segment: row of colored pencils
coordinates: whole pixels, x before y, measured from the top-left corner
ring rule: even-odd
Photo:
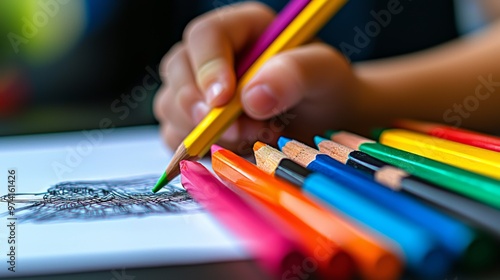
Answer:
[[[218,219],[245,242],[248,250],[269,274],[276,279],[305,279],[310,276],[322,279],[398,279],[404,274],[426,279],[444,279],[449,272],[456,267],[479,270],[488,268],[495,262],[500,234],[500,182],[495,175],[500,174],[500,159],[497,151],[476,145],[453,142],[448,135],[459,131],[462,136],[468,133],[453,128],[449,134],[442,131],[434,136],[424,135],[432,124],[404,120],[397,122],[397,129],[377,130],[378,142],[344,131],[330,131],[323,137],[315,137],[316,148],[282,137],[277,144],[281,151],[261,142],[254,144],[256,165],[219,146],[212,146],[212,167],[219,179],[214,176],[199,163],[183,161],[181,165],[182,182],[190,194]],[[481,135],[480,140],[490,139],[488,147],[492,147],[495,137]],[[463,162],[481,165],[481,172]]]

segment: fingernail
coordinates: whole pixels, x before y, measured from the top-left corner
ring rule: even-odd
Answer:
[[[192,116],[193,120],[196,124],[200,123],[203,119],[208,113],[210,109],[208,105],[206,103],[202,102],[197,102],[192,108]]]
[[[224,134],[220,137],[224,140],[228,142],[235,142],[238,138],[239,130],[237,124],[233,124],[223,133]]]
[[[213,84],[212,84],[208,90],[206,96],[208,105],[209,103],[211,106],[222,93],[224,90],[224,86],[222,83],[218,82],[217,82]]]
[[[244,93],[242,97],[242,101],[245,106],[256,115],[262,115],[267,114],[277,107],[278,103],[278,99],[273,93],[270,87],[265,85],[259,85],[253,87]]]

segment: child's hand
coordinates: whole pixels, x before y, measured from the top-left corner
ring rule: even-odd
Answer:
[[[221,140],[225,146],[241,153],[249,152],[252,144],[258,139],[272,145],[281,134],[311,143],[313,134],[321,134],[325,129],[335,127],[352,117],[353,101],[358,84],[348,63],[343,56],[332,48],[322,43],[312,43],[302,47],[284,52],[271,59],[242,91],[242,103],[245,114],[227,130]],[[245,3],[227,7],[204,15],[191,22],[185,31],[183,41],[172,48],[162,61],[161,72],[165,83],[155,98],[154,111],[162,127],[162,135],[170,147],[176,148],[181,142],[209,111],[211,107],[221,106],[227,103],[235,93],[236,81],[234,70],[235,58],[253,43],[273,20],[274,13],[264,5],[256,3]],[[272,118],[284,112],[288,113],[280,118]]]

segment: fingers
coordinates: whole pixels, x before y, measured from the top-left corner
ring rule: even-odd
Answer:
[[[155,98],[154,113],[162,125],[162,135],[170,147],[176,148],[180,143],[208,112],[210,107],[221,106],[232,98],[236,85],[234,70],[234,58],[255,41],[271,21],[274,16],[272,12],[261,4],[247,3],[237,5],[204,15],[190,24],[184,35],[184,42],[175,46],[166,56],[162,63],[161,74],[165,82]],[[303,127],[303,123],[295,121],[277,129],[277,123],[265,121],[292,108],[295,114],[302,119],[313,120],[317,123],[324,119],[334,119],[333,115],[324,113],[332,111],[331,104],[337,103],[342,104],[333,92],[346,92],[342,87],[349,83],[349,75],[352,71],[344,57],[330,47],[321,43],[314,43],[279,54],[270,60],[245,87],[242,92],[242,105],[246,114],[239,118],[226,132],[221,139],[221,143],[240,153],[246,153],[245,143],[251,148],[250,141],[263,140],[268,143],[275,142],[280,134],[291,129],[317,129],[311,126]]]
[[[186,50],[181,44],[172,49],[167,58],[162,61],[161,68],[162,77],[165,82],[161,89],[158,91],[154,107],[156,117],[162,121],[171,120],[170,116],[174,117],[175,122],[184,121],[181,125],[187,125],[191,126],[195,123],[195,119],[194,105],[198,102],[203,101],[203,96],[197,87],[193,73]],[[187,113],[187,115],[181,115],[185,117],[181,119],[177,111]]]
[[[156,117],[162,124],[169,133],[164,132],[167,136],[171,132],[171,136],[165,138],[171,147],[173,148],[179,144],[183,137],[187,136],[190,131],[209,111],[209,107],[204,103],[203,96],[197,87],[185,48],[180,44],[171,50],[167,56],[169,58],[162,61],[161,68],[162,77],[165,82],[155,97],[154,106],[154,112]],[[174,139],[179,140],[176,143]]]
[[[172,58],[175,58],[179,56],[183,50],[182,44],[178,43],[172,47],[162,60],[160,64],[159,71],[160,76],[163,82],[162,86],[160,88],[157,92],[154,98],[153,107],[153,112],[157,120],[163,122],[167,121],[166,113],[168,106],[168,96],[167,91],[169,83],[168,78],[171,74],[175,74],[175,71],[173,71],[172,66]],[[182,72],[187,72],[186,70]]]
[[[164,138],[171,148],[175,149],[189,133],[195,125],[195,121],[198,122],[207,114],[210,109],[204,102],[197,102],[196,99],[199,99],[200,95],[195,87],[185,87],[173,98],[169,98],[170,94],[168,89],[163,94],[158,94],[155,101],[155,114],[159,120],[163,128],[167,128],[162,136],[169,136]],[[167,131],[172,134],[171,135],[167,134]],[[157,111],[161,111],[158,114]],[[195,105],[192,106],[193,102]]]
[[[243,139],[249,139],[262,132],[269,124],[258,120],[267,120],[292,108],[300,103],[296,111],[304,118],[319,120],[330,117],[329,112],[338,110],[332,110],[335,103],[344,103],[341,98],[335,92],[345,92],[344,84],[350,84],[352,72],[348,63],[343,56],[328,46],[321,43],[315,43],[300,48],[288,51],[278,55],[269,61],[257,74],[243,90],[242,95],[242,102],[244,110],[249,117],[239,119],[223,136],[221,141],[229,147],[238,147],[237,143]],[[174,85],[163,91],[157,102],[161,104],[154,107],[156,115],[162,117],[171,122],[167,129],[167,143],[173,143],[175,148],[207,112],[208,108],[203,101],[203,96],[195,84],[191,66],[187,66],[188,54],[182,50],[175,54],[172,64],[167,64],[167,68],[173,67],[178,71],[174,74],[167,75],[169,80],[173,80]],[[160,110],[166,107],[171,108],[167,113]],[[176,100],[174,105],[168,103],[172,98]],[[176,68],[176,62],[183,66]],[[184,114],[191,111],[191,116]]]
[[[183,140],[184,138],[178,131],[177,129],[167,123],[166,124],[162,124],[160,132],[162,137],[166,143],[171,149],[175,151],[176,149]]]
[[[236,55],[258,38],[273,18],[273,12],[262,4],[252,3],[233,5],[205,15],[193,21],[186,30],[184,36],[184,42],[176,44],[164,58],[160,71],[164,84],[155,97],[154,106],[154,114],[161,124],[164,138],[170,147],[175,148],[182,140],[209,111],[210,107],[223,105],[233,97],[236,80],[234,72],[234,59]],[[223,137],[229,141],[234,141],[239,135],[239,128],[236,124]]]
[[[344,57],[325,44],[319,43],[314,43],[309,45],[279,54],[267,62],[251,81],[246,85],[242,92],[242,103],[245,113],[252,118],[259,120],[264,120],[290,109],[301,103],[301,104],[318,96],[324,99],[324,102],[328,102],[328,98],[321,95],[327,95],[334,91],[335,86],[346,71],[350,72],[348,64]]]
[[[234,70],[234,56],[258,38],[272,20],[274,16],[273,12],[264,5],[256,3],[245,3],[224,8],[219,11],[207,14],[193,21],[185,31],[184,38],[196,82],[206,101],[212,107],[223,105],[228,102],[233,95],[236,82]]]

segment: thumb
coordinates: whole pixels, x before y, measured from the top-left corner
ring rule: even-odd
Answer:
[[[241,97],[243,108],[246,114],[253,119],[262,120],[268,119],[290,109],[305,100],[314,100],[314,103],[323,102],[329,102],[330,98],[326,98],[326,94],[331,94],[337,84],[341,83],[342,73],[350,72],[350,68],[344,57],[332,48],[322,43],[315,43],[300,48],[284,52],[269,60],[248,84],[243,88]]]

